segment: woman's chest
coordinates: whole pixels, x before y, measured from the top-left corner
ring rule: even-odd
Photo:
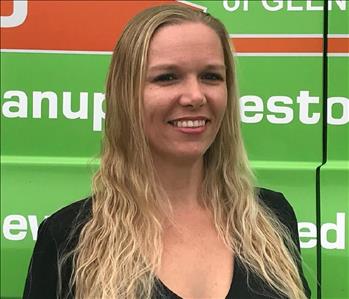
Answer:
[[[187,223],[182,223],[176,229],[171,228],[165,229],[163,240],[163,251],[161,267],[157,274],[159,279],[172,291],[182,298],[225,298],[230,288],[233,274],[233,253],[225,245],[218,235],[212,224],[207,221],[202,221],[196,222],[190,221]]]

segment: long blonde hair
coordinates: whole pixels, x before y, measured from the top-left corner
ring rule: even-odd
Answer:
[[[204,155],[205,171],[202,192],[203,205],[213,212],[215,226],[220,237],[242,263],[248,271],[255,273],[276,291],[292,299],[305,298],[302,282],[297,269],[297,251],[286,229],[268,209],[260,204],[255,193],[253,176],[250,170],[240,131],[239,110],[235,69],[227,32],[221,22],[209,15],[180,5],[165,5],[148,9],[140,13],[128,23],[115,47],[110,66],[106,89],[106,116],[101,165],[93,180],[92,216],[82,229],[76,248],[70,253],[73,257],[73,271],[70,283],[75,288],[75,295],[77,299],[100,298],[151,298],[155,287],[156,278],[155,271],[161,265],[162,241],[162,220],[171,208],[170,202],[160,195],[162,191],[157,179],[149,148],[143,131],[142,100],[142,93],[147,64],[148,50],[151,39],[158,28],[171,24],[179,24],[185,22],[200,22],[212,28],[220,38],[224,52],[228,94],[227,109],[220,129],[213,143]]]

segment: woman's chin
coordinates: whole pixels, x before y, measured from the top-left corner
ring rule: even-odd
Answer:
[[[168,155],[168,159],[171,159],[176,161],[179,163],[183,162],[186,163],[194,162],[203,158],[205,152],[202,150],[194,150],[196,151],[190,150],[183,150],[181,151],[173,152],[172,155]]]
[[[152,150],[152,154],[155,160],[160,160],[164,161],[162,163],[173,161],[177,163],[183,163],[194,162],[198,160],[203,158],[205,152],[206,151],[201,148],[192,149],[185,148],[187,149],[173,149],[170,151],[158,151]]]

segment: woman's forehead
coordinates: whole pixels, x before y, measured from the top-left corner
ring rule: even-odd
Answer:
[[[224,66],[224,55],[222,45],[219,37],[213,29],[202,23],[184,23],[182,24],[168,25],[161,28],[156,32],[151,40],[149,47],[148,58],[149,68],[153,67],[154,68],[159,66],[157,65],[171,65],[183,62],[184,63],[193,60],[197,60],[198,58],[207,60],[207,64]]]

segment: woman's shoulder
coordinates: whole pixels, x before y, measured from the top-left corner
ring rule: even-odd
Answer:
[[[274,213],[278,218],[281,223],[286,226],[289,231],[291,237],[298,250],[300,253],[300,246],[298,230],[297,219],[293,208],[285,197],[282,193],[263,188],[258,188],[257,191],[258,197],[261,203]],[[296,262],[304,287],[307,298],[311,298],[311,291],[305,277],[303,272],[301,260],[297,257],[295,261]],[[288,246],[288,244],[285,245]]]
[[[261,204],[265,206],[275,214],[282,223],[288,227],[292,226],[297,225],[296,215],[293,208],[283,194],[283,193],[264,188],[259,187],[257,190],[257,194]]]
[[[62,285],[68,286],[72,270],[72,257],[70,256],[66,261],[59,275],[59,266],[58,262],[61,257],[70,252],[76,245],[82,228],[89,218],[91,213],[91,198],[87,198],[71,204],[62,208],[47,218],[40,224],[37,238],[28,271],[23,298],[58,298],[56,293],[58,280],[62,281]],[[69,288],[61,290],[64,292],[70,292]]]
[[[283,194],[283,193],[265,188],[259,187],[256,188],[259,199],[264,203],[272,208],[287,207],[291,207],[289,203]]]
[[[91,216],[92,206],[92,201],[91,197],[90,197],[74,202],[60,209],[52,214],[41,223],[39,231],[46,231],[58,242],[66,240],[70,233],[73,232],[79,233],[82,227],[88,220]]]

